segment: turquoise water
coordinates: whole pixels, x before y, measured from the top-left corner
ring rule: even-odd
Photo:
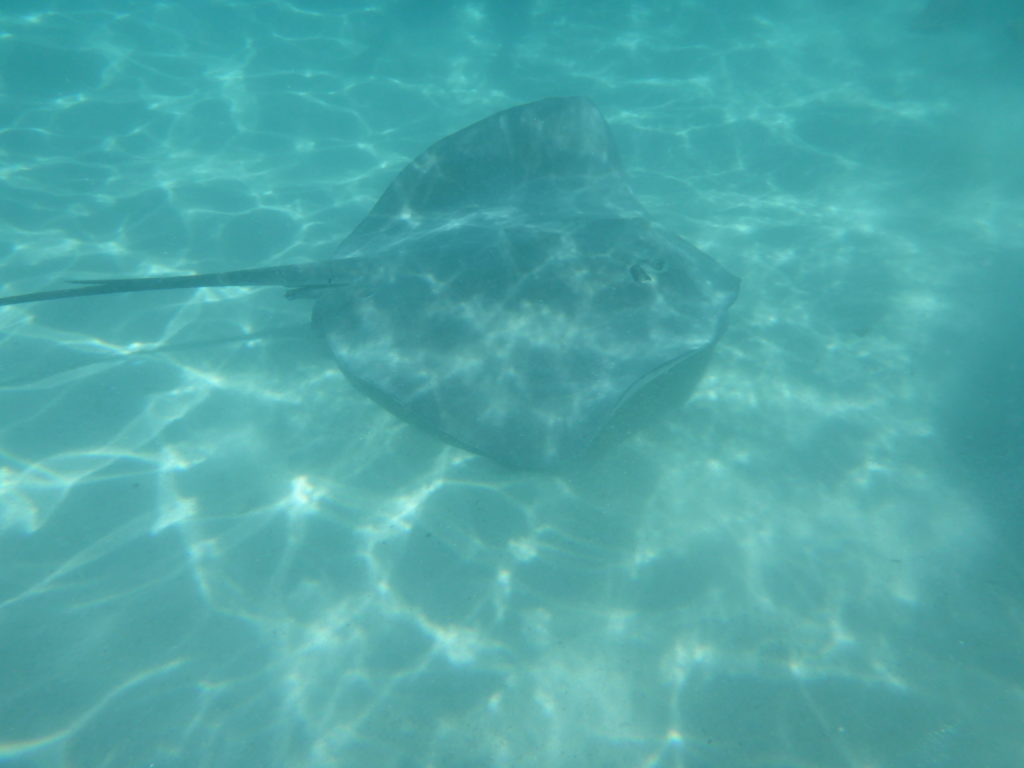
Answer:
[[[554,94],[590,97],[612,125],[632,186],[653,217],[687,237],[745,282],[727,332],[688,403],[664,386],[582,467],[558,476],[502,469],[405,425],[350,388],[307,323],[309,306],[274,289],[216,289],[107,297],[0,308],[0,763],[23,768],[603,766],[609,768],[1012,768],[1024,760],[1024,392],[1024,149],[1024,16],[1012,3],[904,2],[378,2],[3,2],[0,15],[0,292],[42,291],[67,279],[226,270],[327,258],[405,163],[433,141],[497,110]]]

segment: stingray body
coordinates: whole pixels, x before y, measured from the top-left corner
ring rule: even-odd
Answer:
[[[739,281],[700,250],[651,220],[626,185],[607,125],[595,107],[583,98],[552,98],[500,112],[439,141],[405,168],[330,261],[210,274],[84,282],[78,287],[0,298],[0,305],[107,293],[225,285],[277,285],[292,288],[291,295],[314,298],[313,322],[324,333],[340,368],[355,385],[401,417],[460,446],[515,467],[554,468],[581,456],[620,406],[647,381],[713,344],[724,328],[726,311],[737,295]]]

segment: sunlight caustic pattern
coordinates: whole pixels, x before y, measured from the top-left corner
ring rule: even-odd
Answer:
[[[976,134],[955,99],[964,83],[931,86],[944,46],[914,26],[915,8],[856,9],[816,4],[595,3],[581,8],[550,0],[521,4],[383,1],[345,10],[314,0],[259,3],[78,3],[4,4],[0,122],[0,286],[3,294],[46,289],[68,279],[215,271],[327,258],[397,170],[433,139],[501,108],[550,95],[583,94],[602,107],[621,146],[635,191],[654,217],[685,233],[749,285],[707,372],[686,404],[670,381],[621,416],[589,465],[560,475],[507,471],[402,424],[351,389],[306,324],[307,307],[268,290],[218,289],[90,299],[0,309],[0,759],[35,768],[424,766],[944,768],[969,764],[1008,767],[1020,748],[1021,676],[991,660],[1011,658],[1023,614],[997,589],[987,597],[1000,633],[973,613],[972,577],[995,536],[977,501],[950,470],[933,418],[948,357],[937,342],[969,314],[950,285],[962,282],[964,251],[999,255],[1020,231],[1011,179],[994,176],[974,195],[954,196],[984,159],[963,154],[956,136]],[[981,38],[991,27],[959,25]]]

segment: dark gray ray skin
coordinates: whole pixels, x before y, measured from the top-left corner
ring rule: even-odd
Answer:
[[[646,382],[713,344],[724,329],[726,312],[738,293],[739,281],[693,245],[649,219],[625,183],[607,125],[592,103],[578,98],[552,98],[503,111],[439,141],[406,167],[339,249],[338,258],[321,263],[201,275],[89,282],[81,287],[0,299],[0,305],[95,294],[205,286],[279,285],[291,288],[290,295],[315,298],[314,323],[325,335],[340,367],[355,385],[401,417],[470,450],[517,468],[557,468],[582,456],[619,407]]]

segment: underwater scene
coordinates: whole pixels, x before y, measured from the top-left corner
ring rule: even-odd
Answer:
[[[1018,768],[1024,761],[1024,9],[1011,0],[760,0],[375,0],[98,0],[5,0],[0,6],[0,766],[24,768]]]

